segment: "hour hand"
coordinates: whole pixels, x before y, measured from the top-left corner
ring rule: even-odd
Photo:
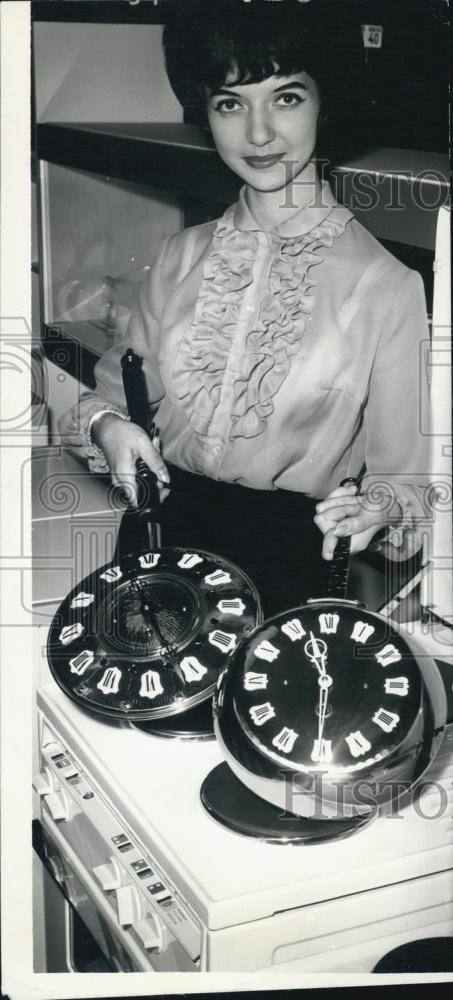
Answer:
[[[305,643],[304,650],[305,654],[311,661],[317,669],[320,674],[326,674],[327,645],[324,641],[315,637],[312,631],[310,631],[310,639]]]

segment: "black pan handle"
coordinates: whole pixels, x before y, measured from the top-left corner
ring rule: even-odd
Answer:
[[[150,422],[150,416],[145,377],[142,368],[142,359],[129,346],[121,359],[122,377],[128,412],[132,422],[136,423],[149,435],[152,440],[156,432],[154,424]],[[136,461],[138,497],[138,507],[140,516],[146,519],[147,514],[159,510],[160,502],[156,476],[141,458]]]
[[[137,507],[129,506],[124,512],[119,528],[115,556],[118,559],[127,554],[161,546],[160,519],[160,496],[156,475],[142,459],[136,461],[137,479]],[[150,410],[148,402],[145,377],[142,368],[142,360],[130,347],[121,358],[122,377],[127,407],[131,420],[143,429],[152,440],[156,433],[155,425],[150,422]]]
[[[142,459],[138,459],[136,463],[137,475],[137,508],[138,516],[146,520],[149,517],[159,521],[160,497],[156,475]]]
[[[145,377],[142,368],[142,359],[131,348],[127,348],[121,359],[122,377],[128,412],[132,422],[137,424],[149,434],[149,408]]]
[[[346,598],[349,570],[351,540],[350,536],[347,536],[338,538],[333,557],[329,567],[327,586],[327,596],[342,599]],[[353,484],[359,489],[359,480],[353,477],[347,477],[340,482],[341,487],[348,485]]]

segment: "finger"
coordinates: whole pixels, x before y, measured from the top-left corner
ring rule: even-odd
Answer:
[[[322,556],[325,560],[330,561],[332,560],[338,540],[333,530],[329,530],[324,536],[322,550]]]
[[[156,449],[151,441],[145,438],[137,443],[136,447],[137,457],[141,457],[154,473],[160,482],[166,485],[170,484],[170,476],[160,454]]]
[[[347,517],[357,516],[363,513],[362,509],[359,504],[350,503],[343,506],[329,509],[325,512],[321,513],[317,513],[314,517],[314,521],[320,528],[323,523],[328,528],[336,524]]]
[[[337,507],[340,508],[346,506],[352,506],[358,508],[363,509],[362,501],[362,497],[357,495],[353,496],[349,495],[348,496],[336,497],[329,497],[324,500],[317,503],[315,508],[318,513],[323,513]]]
[[[362,513],[359,515],[345,518],[343,521],[339,522],[333,530],[337,537],[344,537],[349,535],[356,534],[368,530],[374,526],[379,527],[381,522],[380,518],[372,518],[369,513]]]
[[[112,470],[112,480],[115,486],[116,486],[124,493],[126,501],[133,506],[137,506],[137,487],[135,471],[116,470],[114,473]]]
[[[316,525],[320,531],[324,534],[336,527],[336,522],[324,516],[316,515],[313,520]]]
[[[342,487],[338,487],[331,491],[320,503],[323,503],[331,499],[343,497],[350,497],[358,494],[358,489],[356,485],[352,484]]]

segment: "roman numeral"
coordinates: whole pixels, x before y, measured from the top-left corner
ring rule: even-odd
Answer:
[[[371,748],[371,744],[363,735],[359,729],[358,731],[351,732],[345,739],[351,753],[354,758],[364,755],[369,752]]]
[[[340,619],[339,615],[335,613],[324,613],[319,615],[320,632],[325,634],[329,634],[336,633],[337,629]]]
[[[85,671],[94,661],[94,654],[92,651],[84,650],[68,662],[72,673],[82,675]]]
[[[122,675],[120,670],[115,667],[110,667],[106,669],[101,680],[97,683],[97,688],[105,694],[118,693],[120,680]]]
[[[235,648],[237,636],[235,634],[223,632],[219,630],[215,630],[209,633],[209,642],[225,653],[229,652]]]
[[[139,562],[141,567],[145,569],[154,568],[158,564],[161,557],[160,553],[151,552],[139,556]]]
[[[223,614],[230,614],[238,616],[242,616],[245,609],[245,605],[239,597],[229,599],[224,599],[218,602],[217,607]]]
[[[260,726],[275,716],[275,710],[269,701],[263,704],[254,706],[249,709],[249,713],[256,725]]]
[[[178,562],[178,566],[179,566],[183,569],[190,569],[194,567],[203,561],[202,557],[195,553],[185,553]]]
[[[375,714],[372,719],[373,722],[381,727],[385,732],[390,733],[397,725],[401,718],[395,713],[389,712],[383,708],[380,708]]]
[[[186,682],[199,681],[207,672],[207,668],[201,664],[195,656],[190,656],[182,659],[180,666],[185,678]]]
[[[281,626],[281,631],[289,637],[293,642],[301,639],[306,633],[303,627],[301,621],[297,618],[293,618],[295,619],[290,620]]]
[[[205,582],[212,586],[217,586],[222,584],[231,582],[231,575],[228,573],[219,569],[204,577]]]
[[[368,624],[361,621],[357,621],[354,626],[353,630],[351,634],[351,638],[357,642],[366,643],[371,636],[375,631],[374,627]]]
[[[311,760],[314,762],[320,762],[329,763],[333,760],[332,748],[332,744],[330,740],[321,739],[321,740],[315,739],[313,749],[311,755]]]
[[[160,676],[158,672],[149,670],[141,675],[140,696],[149,698],[150,699],[154,699],[163,693],[163,689]]]
[[[407,696],[409,689],[409,681],[407,677],[401,676],[400,677],[388,678],[385,679],[385,693],[402,696]]]
[[[268,675],[264,673],[259,673],[250,671],[245,673],[244,684],[244,690],[251,691],[258,689],[266,689],[268,682]]]
[[[280,652],[272,643],[267,640],[263,640],[254,650],[255,656],[261,659],[269,662],[273,662],[278,656]]]
[[[59,638],[63,645],[69,644],[81,636],[84,631],[84,626],[80,623],[74,623],[74,624],[66,626],[63,628],[59,636]]]
[[[291,752],[299,735],[299,734],[285,726],[275,738],[272,741],[273,746],[287,754]]]
[[[105,580],[109,583],[113,583],[121,578],[123,574],[119,566],[111,567],[104,572],[100,574],[100,578]]]
[[[88,606],[92,604],[94,600],[94,594],[89,594],[82,591],[78,594],[72,599],[70,607],[73,609],[82,607],[83,608]]]
[[[378,653],[374,655],[376,659],[379,664],[385,667],[390,665],[401,660],[401,655],[397,649],[393,644],[388,644]]]

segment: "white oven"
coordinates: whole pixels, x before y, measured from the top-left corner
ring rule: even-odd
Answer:
[[[52,683],[38,692],[40,765],[33,784],[40,800],[40,823],[49,865],[68,898],[66,918],[60,920],[60,934],[68,936],[68,914],[78,912],[110,968],[126,971],[369,972],[393,949],[418,941],[450,937],[453,933],[453,725],[447,728],[442,750],[432,766],[420,797],[396,814],[376,819],[359,831],[335,842],[296,846],[275,845],[239,835],[218,824],[203,808],[199,793],[203,779],[222,758],[217,743],[165,740],[127,725],[117,726],[84,713]],[[71,947],[67,940],[60,948],[70,957]]]

